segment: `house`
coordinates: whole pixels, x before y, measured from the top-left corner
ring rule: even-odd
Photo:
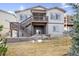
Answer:
[[[74,16],[69,15],[65,15],[64,18],[64,29],[67,33],[68,32],[73,30],[73,22]]]
[[[10,32],[10,28],[9,23],[12,22],[16,22],[17,21],[17,17],[13,14],[9,12],[2,10],[0,10],[0,25],[3,25],[3,31],[0,32],[0,34],[9,36]]]
[[[18,21],[16,22],[12,21],[14,22],[10,22],[10,36],[13,37],[27,37],[32,36],[36,34],[43,34],[53,36],[58,36],[63,35],[64,29],[64,16],[65,10],[64,10],[61,8],[56,7],[48,9],[42,6],[35,6],[37,7],[27,8],[29,9],[15,11],[15,14],[18,16],[16,16]]]

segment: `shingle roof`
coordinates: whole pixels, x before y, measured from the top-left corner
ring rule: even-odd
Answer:
[[[22,10],[18,10],[14,12],[16,13],[28,10],[30,10],[34,8],[39,7],[44,8],[46,10],[57,9],[64,12],[65,14],[66,11],[64,9],[56,7],[47,9],[48,8],[46,8],[42,6],[36,6],[34,7]]]
[[[12,15],[16,17],[13,13],[7,12],[9,11],[0,10],[2,12]]]

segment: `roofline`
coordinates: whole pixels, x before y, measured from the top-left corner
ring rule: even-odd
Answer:
[[[32,10],[32,9],[37,7],[41,7],[47,10],[55,9],[59,9],[59,10],[64,12],[65,14],[66,11],[64,9],[57,7],[50,8],[48,9],[45,7],[38,5],[40,6],[37,6],[29,8],[22,10],[15,11],[15,13],[16,13],[28,10]]]
[[[14,12],[16,13],[28,10],[32,10],[32,9],[37,7],[41,7],[47,10],[47,8],[43,6],[38,5],[38,6],[33,7],[22,10],[18,10]]]
[[[32,7],[31,9],[38,7],[41,7],[47,10],[47,8],[43,6],[37,5],[39,6]]]
[[[2,12],[12,15],[16,17],[15,15],[6,11],[2,10],[0,10]]]
[[[30,8],[22,10],[18,10],[14,12],[16,13],[24,11],[29,10],[30,10]]]
[[[67,12],[63,9],[58,7],[54,7],[47,10],[58,9],[60,9],[58,10],[65,12],[63,13]]]

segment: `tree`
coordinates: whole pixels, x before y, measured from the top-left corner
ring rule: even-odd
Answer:
[[[2,31],[3,25],[0,26],[0,31]]]
[[[0,55],[3,55],[3,57],[6,53],[7,52],[6,41],[3,37],[2,39],[1,33],[0,35]],[[0,32],[3,30],[3,26],[1,24],[0,28]]]
[[[76,4],[74,3],[75,4],[70,3],[69,6],[70,4],[75,11],[73,11],[77,13],[76,14],[74,19],[74,23],[73,27],[74,31],[72,33],[72,47],[70,49],[69,55],[78,56],[79,56],[79,4],[77,2]]]

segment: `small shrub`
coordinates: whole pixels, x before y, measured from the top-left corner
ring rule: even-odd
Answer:
[[[6,39],[2,39],[1,37],[0,44],[0,56],[3,55],[4,57],[7,51],[7,48],[6,41],[7,43]]]

